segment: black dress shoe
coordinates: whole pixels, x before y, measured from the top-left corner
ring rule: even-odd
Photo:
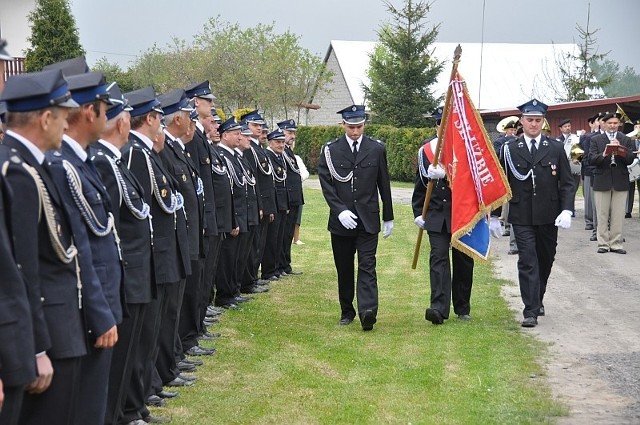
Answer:
[[[373,326],[376,322],[377,321],[373,310],[369,309],[370,310],[365,310],[361,315],[361,322],[363,331],[369,331],[373,329]]]
[[[159,423],[161,424],[170,422],[170,419],[167,418],[157,417],[149,415],[143,418],[143,421],[147,423]]]
[[[213,355],[216,351],[216,349],[212,347],[213,348],[206,348],[199,346],[194,346],[185,352],[186,355],[192,356],[196,356]]]
[[[545,310],[544,306],[541,306],[539,309],[538,316],[545,316]]]
[[[269,285],[269,284],[271,281],[267,279],[258,279],[255,283],[256,285],[261,286]]]
[[[237,304],[233,303],[225,303],[227,304],[222,304],[218,306],[222,308],[223,308],[227,310],[235,310],[239,308]]]
[[[194,382],[181,379],[180,377],[176,377],[175,379],[165,384],[165,386],[172,387],[192,386]]]
[[[186,381],[195,382],[197,379],[197,377],[192,375],[182,374],[184,373],[179,373],[177,377]]]
[[[507,254],[510,255],[514,255],[518,254],[519,251],[516,249],[510,249]]]
[[[588,224],[586,225],[585,226],[585,230],[594,230],[594,229],[593,225],[589,224]]]
[[[610,253],[611,252],[619,254],[625,254],[627,253],[625,249],[610,249]]]
[[[471,316],[468,314],[460,314],[459,316],[458,314],[458,319],[464,321],[469,321],[471,320]]]
[[[196,359],[186,358],[181,361],[187,363],[192,364],[195,366],[201,366],[204,364],[202,360]]]
[[[339,324],[339,325],[344,326],[348,325],[353,322],[354,318],[355,317],[344,317],[340,319]]]
[[[538,324],[537,319],[536,317],[525,317],[521,324],[522,327],[530,328],[534,327]]]
[[[287,272],[286,271],[287,275],[302,275],[303,273],[304,272],[292,270]]]
[[[632,217],[631,213],[625,213],[625,218],[632,218]]]
[[[275,281],[279,280],[279,276],[275,275],[272,276],[270,276],[270,277],[266,279],[270,281]]]
[[[597,235],[592,235],[589,240],[592,241],[597,241]]]
[[[247,288],[241,289],[241,293],[246,294],[255,294],[267,292],[269,291],[269,288],[264,286],[260,286],[254,285],[254,286]]]
[[[145,404],[148,406],[162,407],[166,405],[166,401],[162,398],[157,395],[152,395],[147,398]]]
[[[237,303],[243,303],[251,301],[252,299],[251,297],[247,297],[240,295],[239,295],[234,298],[234,302]]]
[[[609,250],[608,249],[604,247],[601,247],[597,249],[597,253],[607,253]]]
[[[442,325],[444,320],[442,314],[437,310],[436,309],[428,308],[425,313],[425,318],[426,320],[431,322],[435,325]]]
[[[174,398],[179,396],[179,393],[176,391],[167,391],[163,390],[156,395],[162,398],[165,399],[167,399]]]
[[[180,372],[191,372],[196,370],[196,366],[190,363],[187,363],[183,361],[179,361],[181,362],[177,362],[177,367]]]

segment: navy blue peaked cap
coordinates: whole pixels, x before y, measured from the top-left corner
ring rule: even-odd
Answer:
[[[26,112],[44,109],[50,107],[67,107],[71,108],[80,106],[71,98],[68,84],[60,70],[45,71],[15,75],[9,78],[0,97],[0,101],[5,101],[9,112]]]

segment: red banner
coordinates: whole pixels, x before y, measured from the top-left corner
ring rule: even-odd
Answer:
[[[503,204],[511,198],[511,190],[481,119],[469,97],[466,86],[458,72],[450,83],[451,103],[448,116],[443,118],[444,131],[441,162],[446,171],[452,193],[452,246],[474,257],[486,260],[489,252],[470,245],[469,240],[477,223],[488,215],[491,210]]]

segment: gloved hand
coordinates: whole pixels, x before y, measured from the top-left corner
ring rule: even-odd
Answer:
[[[571,211],[567,210],[563,210],[558,216],[555,221],[555,226],[556,226],[563,229],[569,229],[571,225],[571,221],[572,215]]]
[[[427,173],[427,177],[430,179],[440,179],[445,177],[445,170],[439,165],[435,167],[432,164],[428,166]]]
[[[414,222],[419,228],[424,229],[425,222],[422,216],[417,216],[416,218],[415,216]]]
[[[490,217],[489,226],[490,232],[493,237],[498,239],[502,236],[503,232],[503,228],[498,218],[499,217],[493,216]]]
[[[384,221],[383,224],[383,238],[387,238],[388,237],[392,234],[393,228],[394,226],[393,221]]]
[[[352,212],[349,210],[343,210],[338,216],[338,218],[341,224],[347,229],[354,229],[358,226],[356,221],[358,217]]]

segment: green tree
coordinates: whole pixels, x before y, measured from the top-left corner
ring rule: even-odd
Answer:
[[[384,1],[388,11],[392,16],[393,22],[383,24],[378,32],[379,42],[370,57],[368,74],[372,84],[364,88],[375,123],[390,124],[402,127],[423,127],[427,125],[427,119],[423,116],[437,107],[443,97],[436,97],[430,88],[436,81],[437,77],[443,68],[443,63],[436,59],[430,47],[438,35],[439,24],[427,29],[427,15],[432,4],[422,1],[405,0],[403,8],[398,10],[390,2]]]
[[[67,0],[36,0],[36,8],[27,16],[31,26],[31,35],[28,40],[31,47],[27,49],[25,59],[26,70],[30,72],[39,71],[46,66],[64,60],[84,55],[85,51],[81,45],[75,19],[72,14]]]
[[[627,65],[621,72],[619,64],[611,60],[606,60],[602,61],[593,61],[591,67],[598,81],[603,81],[610,80],[610,83],[602,87],[604,92],[607,97],[611,97],[630,96],[640,94],[640,75],[636,73],[634,69]]]
[[[128,92],[142,87],[135,86],[130,70],[125,71],[117,64],[109,63],[107,59],[104,57],[97,61],[95,65],[92,67],[92,71],[102,72],[108,82],[117,82],[122,92]]]

